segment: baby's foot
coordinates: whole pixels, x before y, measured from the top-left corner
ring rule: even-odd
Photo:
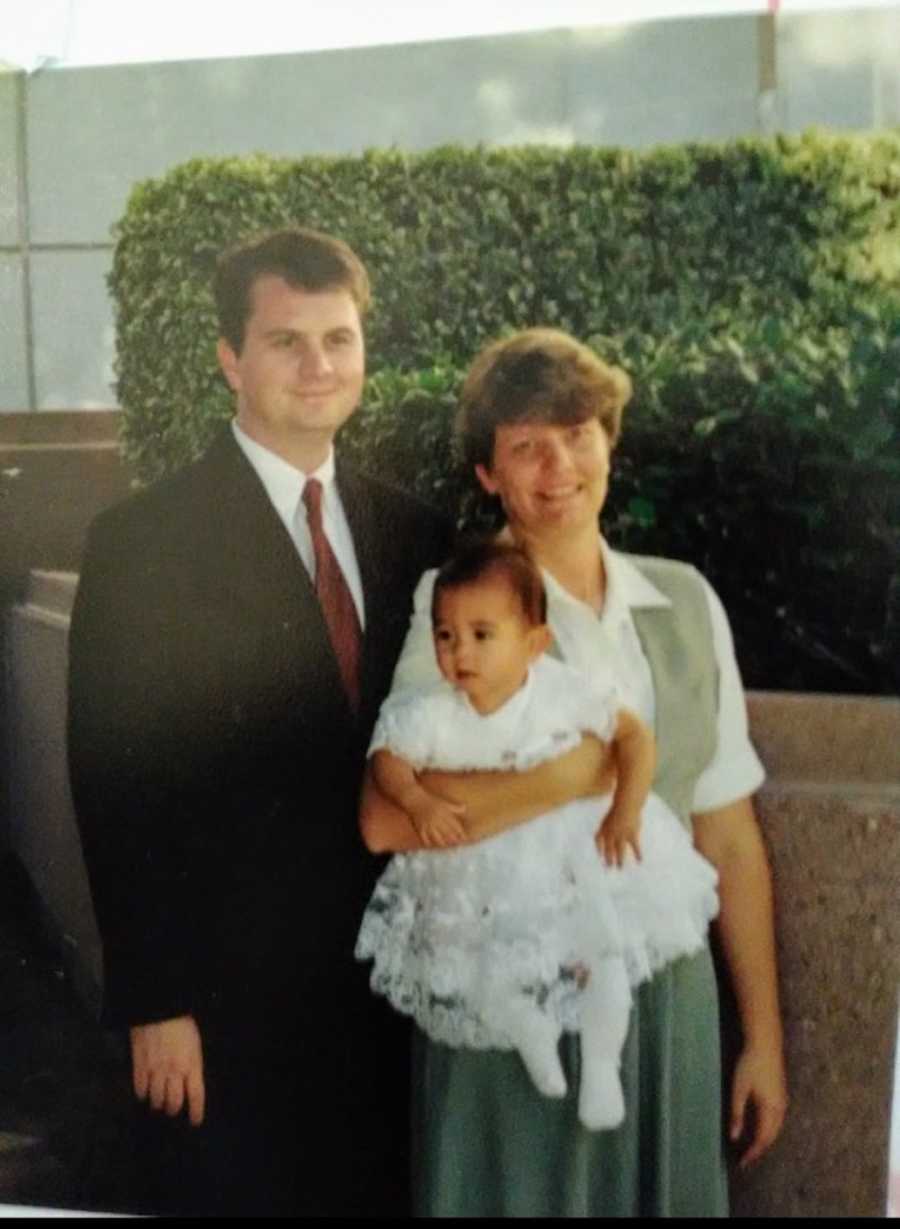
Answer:
[[[567,1084],[560,1060],[558,1050],[559,1030],[552,1021],[539,1017],[529,1021],[527,1027],[520,1029],[519,1042],[519,1053],[534,1084],[544,1096],[558,1099],[566,1095]]]
[[[609,1059],[583,1063],[579,1096],[579,1120],[588,1130],[609,1130],[620,1125],[625,1115],[623,1092],[617,1064]]]

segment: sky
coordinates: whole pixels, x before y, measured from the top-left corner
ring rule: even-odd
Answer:
[[[0,62],[32,71],[42,68],[270,54],[332,48],[453,38],[569,26],[600,26],[676,17],[774,10],[784,13],[854,7],[840,0],[551,0],[455,0],[450,4],[427,0],[317,0],[253,0],[235,10],[217,0],[153,0],[145,5],[131,0],[0,0]],[[886,0],[870,0],[855,7],[897,7]],[[241,15],[232,19],[223,14],[230,11]]]

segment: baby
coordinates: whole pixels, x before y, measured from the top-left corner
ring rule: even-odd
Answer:
[[[378,883],[362,922],[355,954],[374,961],[370,984],[437,1041],[453,1046],[516,1048],[537,1088],[547,1096],[564,1096],[567,1088],[557,1045],[563,1029],[581,1035],[580,1121],[590,1129],[613,1129],[625,1116],[618,1068],[630,1016],[631,988],[677,957],[700,949],[717,906],[715,871],[694,849],[687,832],[663,801],[649,792],[655,759],[652,735],[641,721],[618,702],[613,685],[601,692],[546,652],[552,642],[541,575],[525,554],[511,546],[483,543],[467,548],[444,565],[435,577],[432,602],[434,644],[442,681],[429,688],[395,693],[384,704],[369,748],[379,789],[405,810],[427,851],[395,856]],[[526,770],[571,750],[588,733],[609,747],[603,778],[616,780],[612,795],[573,802],[475,845],[468,845],[459,807],[426,791],[416,778],[420,771]]]

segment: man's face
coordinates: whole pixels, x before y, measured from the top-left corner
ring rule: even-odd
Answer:
[[[239,354],[222,338],[218,344],[218,357],[227,381],[237,397],[237,423],[251,438],[308,472],[322,463],[338,428],[348,419],[360,401],[364,379],[365,349],[359,313],[348,290],[328,289],[314,292],[293,288],[281,277],[266,274],[254,283],[244,342]]]

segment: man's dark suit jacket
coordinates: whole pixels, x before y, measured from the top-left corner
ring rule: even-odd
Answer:
[[[233,1089],[247,1070],[256,1089],[269,1078],[281,1102],[289,1091],[320,1141],[349,1118],[376,1114],[372,1067],[387,1060],[379,1051],[382,1009],[366,991],[366,971],[352,960],[356,928],[379,866],[362,846],[357,827],[358,793],[367,739],[408,625],[411,593],[422,571],[442,558],[449,541],[446,523],[420,504],[338,464],[337,478],[362,574],[366,621],[360,719],[351,715],[311,581],[258,478],[227,430],[201,461],[105,513],[92,525],[72,618],[70,638],[69,751],[72,788],[104,951],[106,1015],[110,1022],[132,1025],[192,1013],[201,1028],[209,1080]],[[344,1140],[365,1139],[369,1130],[361,1120]]]

